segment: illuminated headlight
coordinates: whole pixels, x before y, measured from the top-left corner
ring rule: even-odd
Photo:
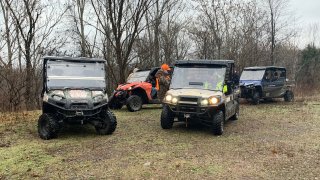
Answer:
[[[209,103],[207,99],[205,99],[201,101],[201,105],[204,106],[208,105]]]
[[[128,90],[132,90],[132,87],[129,87]]]
[[[220,100],[218,97],[210,97],[209,100],[209,104],[214,105],[218,104]]]
[[[177,104],[178,100],[178,98],[173,96],[169,94],[165,96],[165,101],[169,103],[176,104]]]
[[[172,95],[166,95],[165,99],[167,102],[171,102],[172,98]]]
[[[175,96],[174,99],[173,97],[171,102],[174,104],[175,104],[179,101],[178,100]]]

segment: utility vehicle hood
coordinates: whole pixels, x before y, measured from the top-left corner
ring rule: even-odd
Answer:
[[[215,91],[199,89],[169,89],[171,90],[167,91],[167,94],[169,94],[173,96],[190,96],[197,97],[208,98],[212,96],[222,96],[223,94],[223,93],[219,91]]]

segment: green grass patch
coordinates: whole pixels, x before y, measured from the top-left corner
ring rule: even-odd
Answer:
[[[25,143],[14,146],[6,148],[0,148],[0,164],[1,174],[6,177],[10,179],[14,179],[24,177],[37,177],[44,176],[48,168],[52,165],[56,166],[60,162],[59,158],[53,156],[49,154],[45,150],[43,145],[36,142],[23,142]]]

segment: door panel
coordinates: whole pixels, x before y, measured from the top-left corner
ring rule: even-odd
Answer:
[[[236,109],[238,105],[239,101],[238,103],[239,94],[240,96],[240,91],[239,87],[237,87],[233,89],[231,94],[226,96],[226,118],[228,119],[236,113]]]
[[[271,94],[272,96],[273,97],[277,97],[281,96],[283,92],[283,88],[285,81],[285,79],[281,78],[280,78],[273,83],[274,85],[274,89]]]

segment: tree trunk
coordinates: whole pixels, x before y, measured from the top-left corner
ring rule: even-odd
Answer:
[[[275,28],[274,15],[272,11],[271,12],[271,58],[270,56],[271,65],[275,65],[274,57],[275,45]]]
[[[157,0],[156,3],[156,13],[154,29],[154,54],[155,66],[160,66],[160,54],[159,56],[160,51],[159,34],[159,27],[161,22],[159,9],[159,1]]]
[[[27,70],[26,77],[26,84],[25,99],[26,109],[28,110],[32,110],[34,108],[33,105],[33,100],[31,99],[32,87],[32,78],[33,80],[32,71],[32,67],[31,60],[30,51],[29,47],[31,46],[26,45],[26,56],[25,54],[26,62],[26,72]]]

